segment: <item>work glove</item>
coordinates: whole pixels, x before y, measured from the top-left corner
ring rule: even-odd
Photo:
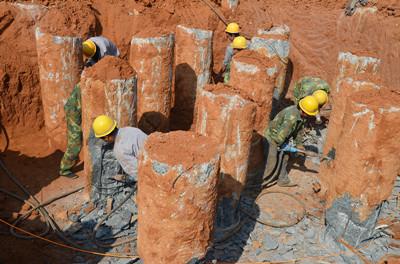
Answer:
[[[293,153],[297,153],[298,151],[298,150],[293,144],[289,143],[284,143],[284,144],[280,146],[279,150],[285,152]]]
[[[322,115],[318,114],[317,113],[315,123],[318,125],[322,124],[322,121],[321,116]]]

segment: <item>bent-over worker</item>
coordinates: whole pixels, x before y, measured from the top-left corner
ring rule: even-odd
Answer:
[[[266,186],[274,181],[274,176],[278,175],[278,179],[277,183],[279,186],[286,187],[297,186],[291,183],[288,176],[289,168],[288,164],[289,158],[289,153],[284,151],[286,145],[290,143],[293,140],[295,144],[301,146],[302,144],[301,131],[306,121],[306,117],[315,117],[318,113],[318,101],[312,96],[306,96],[300,100],[298,104],[287,107],[278,113],[274,119],[270,122],[268,127],[265,132],[264,149],[267,156],[267,161],[263,177],[263,186]],[[278,153],[281,162],[278,162]]]
[[[85,64],[86,68],[92,66],[100,60],[107,55],[111,56],[115,56],[117,57],[121,54],[115,44],[108,39],[102,36],[95,36],[97,37],[92,37],[83,42],[83,53],[88,59]]]
[[[132,180],[137,181],[137,160],[140,152],[144,145],[145,140],[147,139],[147,135],[139,129],[134,127],[128,127],[118,128],[115,120],[105,115],[99,115],[94,121],[92,126],[96,138],[99,138],[109,143],[114,143],[113,151],[116,158],[123,170]]]

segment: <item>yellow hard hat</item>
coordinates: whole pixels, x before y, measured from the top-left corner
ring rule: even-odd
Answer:
[[[233,23],[229,23],[226,28],[225,32],[235,34],[235,33],[239,33],[240,32],[240,28],[238,24],[234,22]]]
[[[317,99],[312,96],[306,96],[299,101],[299,105],[303,112],[304,112],[308,115],[313,116],[317,115],[319,111],[319,107]]]
[[[85,56],[90,58],[90,57],[94,56],[95,53],[97,48],[95,44],[92,40],[88,39],[82,43],[83,53]]]
[[[95,134],[95,137],[100,138],[109,135],[116,127],[116,121],[111,118],[108,116],[104,115],[100,115],[95,119],[92,126]]]
[[[246,38],[245,38],[242,36],[237,36],[239,37],[235,37],[231,45],[233,47],[231,48],[238,49],[243,49],[247,48],[247,42]]]
[[[316,90],[313,94],[313,95],[317,101],[320,107],[321,106],[322,106],[328,102],[328,95],[326,91],[322,90]]]

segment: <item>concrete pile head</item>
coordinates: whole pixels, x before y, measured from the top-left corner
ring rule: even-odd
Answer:
[[[23,12],[25,13],[32,18],[33,21],[38,22],[40,19],[47,11],[48,10],[46,6],[40,4],[22,3],[13,3],[13,5]]]
[[[59,36],[44,32],[42,32],[40,28],[36,28],[36,42],[40,79],[41,91],[41,95],[44,113],[46,132],[53,148],[64,150],[66,146],[66,127],[64,105],[72,92],[73,88],[79,81],[83,65],[83,61],[81,47],[82,39],[79,37]]]
[[[116,120],[118,127],[131,126],[136,126],[137,92],[137,81],[136,74],[132,67],[125,61],[116,57],[106,56],[92,67],[88,68],[83,72],[80,84],[82,99],[82,114],[83,146],[85,165],[85,173],[89,180],[92,178],[92,166],[93,162],[88,146],[88,141],[91,129],[92,123],[97,116],[105,114]]]
[[[176,28],[175,65],[175,71],[174,106],[172,112],[172,124],[174,129],[179,129],[186,130],[190,128],[195,118],[195,103],[197,94],[210,81],[211,73],[212,51],[212,44],[213,32],[208,30],[189,28],[179,25]]]
[[[259,29],[257,32],[257,36],[253,37],[251,41],[250,49],[256,51],[262,55],[269,59],[273,59],[276,68],[275,75],[276,75],[275,84],[276,91],[275,92],[275,98],[279,98],[283,95],[289,57],[290,45],[289,39],[290,33],[290,28],[286,25],[280,25],[282,26],[273,27],[269,30],[265,30]]]
[[[338,56],[337,69],[337,75],[334,86],[334,89],[332,89],[331,97],[335,98],[336,97],[341,96],[341,91],[340,87],[341,81],[345,79],[352,80],[362,80],[367,82],[371,82],[379,84],[381,83],[379,79],[381,72],[381,60],[377,58],[364,56],[358,56],[349,52],[340,52]]]
[[[232,12],[237,8],[239,4],[239,0],[222,0],[221,3],[221,8],[227,10],[232,11]]]
[[[255,124],[254,128],[259,134],[263,134],[268,125],[272,108],[272,100],[275,84],[275,78],[276,68],[274,65],[273,60],[268,60],[255,51],[246,50],[241,52],[240,52],[233,57],[231,65],[230,82],[233,86],[244,94],[246,94],[250,100],[257,104],[257,110]]]
[[[160,36],[134,36],[131,41],[130,53],[130,57],[129,61],[132,67],[137,70],[138,78],[138,111],[137,116],[139,128],[148,134],[156,131],[165,132],[169,130],[169,121],[171,108],[172,84],[174,56],[174,34],[167,34]]]
[[[339,197],[347,193],[360,202],[356,210],[360,217],[361,221],[367,219],[373,209],[389,197],[400,166],[398,162],[399,158],[400,141],[398,139],[400,135],[400,95],[392,90],[382,88],[378,91],[361,91],[350,96],[347,100],[342,131],[337,144],[335,160],[324,166],[320,173],[321,180],[328,192],[327,199],[329,204]]]
[[[217,85],[209,85],[199,93],[198,98],[197,110],[198,116],[196,126],[196,132],[202,135],[211,137],[217,140],[222,147],[221,158],[221,174],[219,192],[221,196],[233,197],[236,201],[239,199],[242,189],[246,182],[246,178],[253,133],[253,129],[256,111],[256,104],[246,98],[244,94],[232,87],[219,84]]]
[[[346,102],[347,98],[357,91],[368,91],[379,90],[381,87],[377,84],[379,81],[380,60],[372,57],[361,57],[348,53],[339,53],[338,60],[338,74],[333,88],[330,97],[333,108],[332,112],[330,116],[327,138],[324,147],[324,154],[326,154],[333,148],[335,148],[337,140],[338,140],[343,127],[343,119],[345,114]]]
[[[92,9],[89,5],[85,4],[67,1],[62,1],[54,5],[47,10],[33,6],[20,5],[19,8],[26,10],[34,20],[38,20],[38,26],[36,29],[36,46],[38,57],[41,91],[45,122],[46,131],[53,147],[64,150],[66,146],[66,126],[64,109],[64,105],[69,97],[74,87],[79,81],[83,65],[82,50],[82,39],[94,34],[97,27],[97,20]]]
[[[188,263],[191,259],[204,257],[211,242],[216,211],[218,175],[219,169],[220,153],[218,142],[211,138],[197,135],[192,132],[177,131],[165,134],[156,132],[149,136],[140,155],[139,162],[138,192],[137,196],[138,208],[138,252],[144,262],[157,264],[168,263]]]

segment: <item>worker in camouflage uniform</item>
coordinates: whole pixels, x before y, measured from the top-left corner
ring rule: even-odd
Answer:
[[[306,76],[297,81],[294,88],[293,94],[296,104],[303,98],[307,96],[312,95],[317,99],[320,109],[328,102],[328,95],[330,91],[330,87],[328,83],[323,79],[316,77],[312,77]],[[316,124],[321,123],[321,119],[320,114],[316,114]]]
[[[74,88],[72,94],[68,99],[64,107],[67,125],[67,149],[61,161],[60,166],[60,175],[72,178],[76,178],[76,176],[71,170],[76,163],[77,162],[82,145],[82,139],[81,116],[81,91],[78,83]]]
[[[300,100],[298,104],[290,106],[280,111],[272,121],[270,121],[269,125],[265,132],[264,148],[267,159],[266,165],[263,177],[263,186],[267,186],[275,180],[276,176],[278,176],[277,184],[282,187],[286,187],[297,186],[291,183],[288,175],[289,169],[288,162],[290,157],[289,152],[290,147],[293,140],[295,145],[301,145],[302,141],[300,132],[305,124],[307,117],[313,117],[318,114],[319,108],[317,100],[312,96],[306,96]]]
[[[80,151],[82,147],[81,109],[81,91],[78,83],[74,88],[64,107],[67,125],[67,148],[61,161],[60,166],[59,175],[72,178],[77,178],[77,175],[72,172],[71,170],[78,160]],[[119,56],[119,51],[113,43],[105,37],[100,36],[98,37],[93,37],[83,42],[82,47],[83,53],[88,59],[84,67],[88,67],[92,66],[107,55],[115,56]]]

